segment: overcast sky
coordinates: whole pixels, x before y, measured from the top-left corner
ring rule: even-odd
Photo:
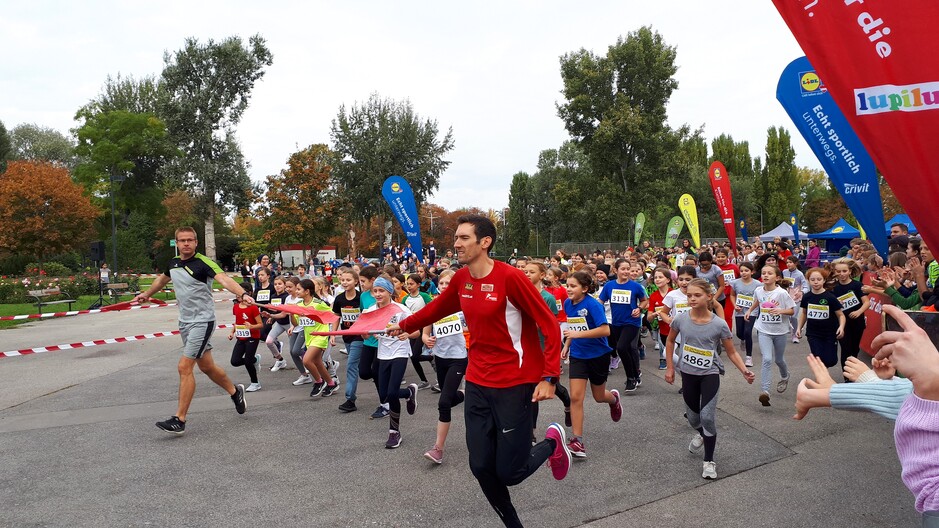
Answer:
[[[669,1],[507,2],[159,2],[7,2],[0,18],[0,49],[4,50],[0,80],[0,118],[9,129],[20,123],[34,123],[67,132],[79,107],[98,94],[108,74],[143,76],[162,72],[164,51],[181,49],[185,37],[220,40],[232,35],[262,34],[273,54],[273,64],[256,87],[237,133],[255,181],[282,169],[290,153],[313,143],[329,143],[329,127],[340,105],[365,101],[373,91],[386,98],[409,99],[420,116],[437,120],[442,130],[453,127],[455,147],[449,156],[451,163],[431,201],[451,210],[471,206],[497,209],[507,205],[511,176],[518,171],[534,172],[539,151],[559,146],[568,136],[554,106],[561,100],[560,55],[583,47],[601,55],[620,36],[648,24],[677,49],[678,87],[668,107],[670,125],[703,126],[708,140],[724,132],[750,143],[751,155],[763,154],[767,127],[779,124],[796,133],[775,97],[775,86],[784,67],[803,53],[769,0]],[[821,168],[798,133],[793,139],[797,164]]]

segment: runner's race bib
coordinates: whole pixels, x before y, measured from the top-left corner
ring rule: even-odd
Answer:
[[[689,312],[691,308],[690,307],[687,302],[683,302],[685,303],[676,303],[675,308],[676,313],[675,317],[684,313],[685,313]]]
[[[631,304],[631,300],[632,290],[614,289],[612,291],[610,302],[614,304]]]
[[[460,319],[457,314],[453,314],[434,323],[432,328],[435,338],[441,338],[462,333],[463,331],[463,327]]]
[[[807,318],[815,320],[825,320],[829,319],[829,306],[825,305],[809,304],[807,308]]]
[[[556,307],[559,313],[563,311],[563,306],[562,301],[558,300],[556,300]]]
[[[838,299],[841,303],[844,311],[847,311],[855,307],[860,306],[861,302],[860,301],[853,291],[844,294],[838,297]]]
[[[299,316],[298,321],[298,325],[296,326],[305,327],[310,327],[315,326],[316,322],[309,318],[304,316]]]
[[[702,349],[686,344],[682,346],[682,354],[681,358],[682,362],[701,369],[708,369],[713,365],[714,351]]]
[[[235,337],[241,339],[249,339],[251,336],[250,329],[245,325],[235,325]]]
[[[341,323],[354,323],[360,315],[360,309],[352,307],[341,307]]]
[[[736,306],[737,306],[745,310],[753,306],[754,300],[753,296],[741,295],[736,296]]]
[[[256,301],[260,302],[267,303],[270,301],[270,291],[268,290],[261,290],[257,292],[257,297]]]
[[[275,306],[280,305],[282,304],[282,300],[279,298],[275,298],[271,300],[270,304]]]
[[[733,269],[728,269],[730,270],[723,270],[722,273],[724,277],[725,286],[726,285],[728,284],[732,281],[736,279],[735,273]]]
[[[568,329],[572,331],[585,332],[589,330],[589,328],[585,317],[568,317],[567,324],[568,322]]]
[[[774,314],[770,313],[771,308],[766,308],[760,307],[760,321],[764,323],[781,323],[782,315],[778,314]]]

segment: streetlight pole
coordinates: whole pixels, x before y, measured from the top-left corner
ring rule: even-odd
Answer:
[[[110,174],[110,187],[111,215],[112,239],[112,267],[115,277],[119,272],[117,257],[116,230],[115,208],[114,185],[114,176],[113,171]]]
[[[765,231],[765,227],[763,221],[763,208],[760,204],[756,203],[755,205],[759,208],[760,212],[760,227],[761,227],[760,231],[761,233]]]

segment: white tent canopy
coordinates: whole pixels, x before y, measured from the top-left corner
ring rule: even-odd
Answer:
[[[792,225],[786,222],[782,222],[775,228],[763,234],[759,235],[759,237],[763,242],[770,241],[777,236],[786,238],[793,239],[793,232]],[[799,235],[800,239],[807,238],[808,234],[799,230]]]

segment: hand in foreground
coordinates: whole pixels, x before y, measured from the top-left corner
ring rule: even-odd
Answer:
[[[872,347],[878,360],[890,359],[892,366],[909,378],[914,387],[914,391],[920,398],[939,401],[939,353],[926,332],[915,323],[905,312],[893,305],[883,305],[883,313],[892,317],[899,323],[903,331],[885,331],[873,340]]]
[[[857,381],[862,374],[871,369],[864,363],[855,357],[849,357],[846,361],[843,374],[846,379],[853,382]]]
[[[818,407],[830,407],[830,387],[835,384],[824,364],[815,355],[808,355],[807,360],[815,380],[804,378],[800,383],[797,389],[795,406],[796,412],[792,419],[800,420],[804,418],[810,409]]]
[[[836,383],[829,373],[828,369],[818,357],[811,354],[807,356],[807,361],[812,372],[812,374],[815,380],[805,378],[807,387],[811,389],[822,388],[828,388]]]

